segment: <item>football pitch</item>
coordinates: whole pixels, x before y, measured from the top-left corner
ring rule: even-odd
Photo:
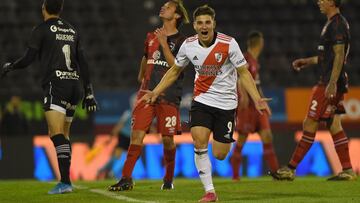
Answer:
[[[158,180],[141,180],[135,181],[135,186],[132,191],[118,192],[110,192],[106,189],[108,185],[115,183],[115,180],[107,180],[90,182],[80,181],[73,183],[75,188],[73,193],[57,195],[48,195],[47,191],[51,189],[55,184],[55,182],[41,182],[33,180],[13,180],[9,181],[3,180],[0,181],[0,203],[29,202],[59,202],[63,203],[67,202],[71,203],[94,202],[98,203],[123,202],[154,203],[166,203],[196,202],[203,194],[202,186],[199,179],[175,179],[175,189],[171,191],[161,191],[160,188],[162,181]],[[326,181],[326,178],[312,177],[298,178],[292,182],[284,182],[274,181],[269,177],[261,177],[263,178],[252,179],[244,178],[238,182],[234,182],[229,179],[215,178],[214,182],[219,199],[219,202],[338,202],[360,202],[360,180],[345,182],[332,182]]]

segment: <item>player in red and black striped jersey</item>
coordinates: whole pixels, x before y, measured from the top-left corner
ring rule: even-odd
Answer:
[[[142,83],[137,98],[137,102],[133,111],[132,120],[133,120],[131,138],[131,142],[123,169],[121,181],[109,187],[109,191],[118,191],[129,190],[133,188],[133,184],[131,176],[136,162],[141,153],[143,145],[143,140],[147,131],[148,131],[155,116],[157,120],[157,130],[162,135],[162,139],[164,146],[164,154],[165,174],[161,188],[162,190],[167,189],[173,189],[173,177],[174,173],[176,148],[173,136],[181,131],[179,106],[182,94],[182,84],[184,76],[180,76],[176,82],[160,97],[157,100],[155,104],[149,105],[140,100],[145,93],[152,90],[161,80],[163,76],[174,63],[175,56],[179,49],[185,38],[178,30],[181,24],[189,22],[187,12],[181,0],[170,0],[161,7],[159,15],[164,25],[153,32],[148,33],[145,41],[144,52],[138,77],[138,81]]]
[[[239,102],[236,113],[236,129],[239,135],[236,146],[235,145],[231,159],[231,163],[233,171],[233,180],[239,180],[239,171],[242,158],[241,152],[249,134],[257,132],[259,134],[263,144],[264,157],[270,169],[271,173],[274,173],[279,167],[277,158],[273,148],[272,139],[272,135],[269,118],[270,116],[265,110],[261,115],[257,110],[253,101],[249,99],[250,97],[242,86],[238,84]],[[260,85],[259,69],[260,67],[257,60],[263,49],[264,45],[264,39],[262,33],[257,31],[253,31],[249,33],[247,41],[247,51],[244,55],[247,62],[249,71],[254,79],[260,94],[263,96]]]
[[[83,107],[85,106],[88,111],[96,111],[97,103],[94,97],[89,75],[88,64],[84,56],[84,49],[81,47],[79,34],[76,29],[60,17],[63,6],[63,0],[44,0],[42,7],[44,22],[39,25],[32,31],[25,55],[13,63],[6,63],[3,67],[1,76],[4,76],[10,71],[24,68],[31,64],[37,57],[40,61],[40,67],[43,74],[42,81],[42,86],[44,93],[44,104],[45,116],[48,126],[51,139],[56,149],[61,179],[59,183],[48,193],[50,194],[59,194],[73,191],[69,175],[71,155],[70,128],[76,107],[82,96],[80,79],[82,79],[85,92],[85,96],[83,100]]]
[[[321,13],[327,16],[327,21],[322,30],[318,47],[318,55],[313,57],[298,59],[293,62],[293,66],[296,70],[300,70],[312,64],[318,64],[319,82],[313,89],[312,98],[311,98],[307,116],[304,121],[303,128],[303,135],[287,167],[280,168],[274,175],[275,178],[293,180],[295,176],[295,170],[297,166],[306,154],[314,141],[316,132],[320,121],[325,121],[334,141],[335,148],[343,169],[344,170],[337,175],[327,180],[355,180],[357,175],[353,172],[349,154],[348,139],[342,128],[340,114],[346,113],[343,105],[344,95],[347,91],[348,86],[347,75],[345,71],[346,63],[346,59],[349,52],[350,33],[349,29],[349,25],[347,21],[340,13],[339,7],[342,1],[338,0],[317,0]]]

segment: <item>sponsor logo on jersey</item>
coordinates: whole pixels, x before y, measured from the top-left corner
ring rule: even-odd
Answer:
[[[75,34],[76,32],[71,28],[68,29],[59,27],[55,25],[51,25],[50,27],[50,31],[53,32],[57,32],[70,33]]]
[[[228,139],[232,139],[230,137],[230,134],[226,134],[225,133],[224,138]]]
[[[62,80],[64,79],[67,80],[79,80],[79,76],[76,71],[70,72],[66,71],[56,70],[55,73],[56,73],[56,77],[57,77]]]
[[[222,60],[222,53],[215,53],[215,59],[219,64]]]
[[[195,56],[194,55],[193,60],[198,60],[198,58],[199,57]]]
[[[167,67],[169,67],[168,63],[166,61],[160,60],[149,59],[148,61],[147,59],[147,64],[155,65],[159,65]]]
[[[245,58],[242,59],[236,62],[236,66],[238,66],[242,64],[245,60]]]
[[[221,67],[222,66],[214,65],[194,65],[195,70],[200,74],[198,75],[211,76],[215,76],[220,75],[222,74]]]

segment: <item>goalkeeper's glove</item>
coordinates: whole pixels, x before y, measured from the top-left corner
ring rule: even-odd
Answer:
[[[98,105],[96,100],[94,96],[93,89],[91,84],[88,84],[88,85],[84,87],[84,90],[85,94],[84,98],[82,102],[82,108],[84,108],[89,112],[94,112],[98,109],[97,105]]]
[[[12,69],[12,63],[8,63],[10,62],[6,63],[5,63],[2,68],[1,70],[0,77],[2,78],[6,76],[8,72],[10,72]]]

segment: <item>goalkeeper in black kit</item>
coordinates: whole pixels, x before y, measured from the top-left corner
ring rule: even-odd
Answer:
[[[41,86],[42,85],[44,99],[43,106],[48,127],[50,137],[56,149],[59,169],[61,177],[60,181],[48,194],[60,194],[74,191],[69,176],[71,157],[71,146],[69,136],[70,132],[70,128],[76,107],[83,95],[81,88],[84,88],[85,95],[83,99],[83,105],[89,112],[93,112],[97,110],[97,105],[90,80],[88,66],[84,56],[84,51],[81,45],[79,34],[75,28],[66,21],[60,18],[60,14],[62,10],[64,1],[62,0],[44,0],[42,6],[42,13],[44,18],[44,22],[34,28],[31,34],[25,54],[13,63],[5,63],[2,68],[1,73],[1,77],[5,77],[8,72],[18,69],[24,68],[31,64],[36,59],[40,60],[40,65],[42,76]],[[84,81],[82,86],[80,80]]]

